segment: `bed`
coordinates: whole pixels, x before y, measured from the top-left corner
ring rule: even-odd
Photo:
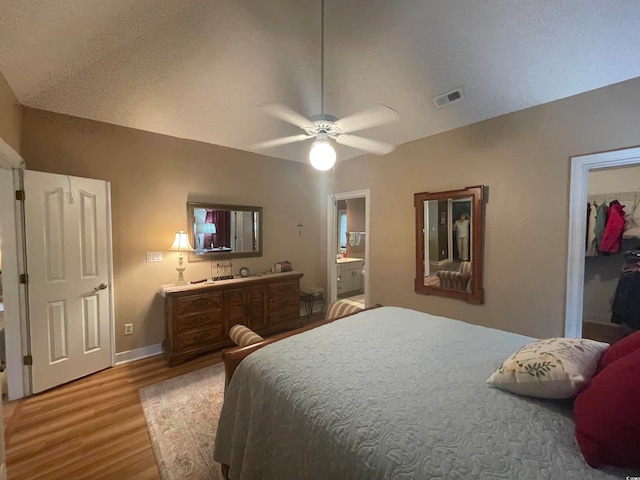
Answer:
[[[506,357],[533,339],[527,337],[397,307],[383,307],[365,311],[258,347],[238,365],[228,385],[218,427],[214,453],[215,460],[227,466],[230,480],[309,479],[365,479],[620,479],[630,474],[616,469],[596,470],[586,464],[575,441],[571,402],[533,399],[491,388],[484,382]]]

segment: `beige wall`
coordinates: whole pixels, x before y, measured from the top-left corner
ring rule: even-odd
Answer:
[[[385,157],[367,156],[339,163],[337,167],[337,193],[371,188],[371,264],[367,271],[371,278],[371,301],[389,305],[398,305],[529,335],[544,337],[564,334],[570,156],[640,145],[640,78],[598,90],[522,111],[405,144]],[[441,297],[414,294],[415,262],[415,239],[413,196],[414,192],[448,190],[479,184],[487,185],[489,190],[485,224],[485,305],[474,305]]]
[[[0,72],[0,137],[8,143],[16,152],[20,153],[21,121],[22,108],[2,74]]]
[[[255,205],[264,207],[263,257],[233,260],[234,273],[243,265],[254,271],[263,271],[277,261],[290,260],[295,269],[304,273],[302,285],[323,285],[326,277],[326,261],[316,253],[322,248],[327,229],[318,221],[327,193],[324,189],[328,175],[319,175],[307,164],[274,159],[226,148],[25,108],[24,113],[22,150],[28,169],[102,179],[111,182],[115,292],[116,351],[120,352],[159,343],[163,340],[163,304],[156,292],[160,284],[171,283],[176,279],[177,253],[167,251],[177,230],[186,229],[186,204],[187,200],[242,205]],[[189,262],[185,274],[186,280],[210,277],[210,262]],[[164,251],[164,263],[146,263],[144,254],[149,251]],[[134,336],[123,336],[125,323],[134,323]],[[303,222],[302,236],[298,235],[297,221]]]
[[[534,336],[544,337],[563,334],[568,220],[569,170],[570,156],[640,145],[640,124],[636,121],[640,110],[640,78],[405,144],[386,157],[366,156],[338,163],[335,177],[336,193],[371,188],[371,263],[367,271],[371,278],[371,301],[390,305],[398,305]],[[265,257],[234,262],[234,269],[245,264],[255,271],[287,258],[303,273],[307,286],[325,283],[327,175],[313,171],[306,165],[266,158],[240,151],[36,111],[25,108],[22,149],[29,169],[106,179],[112,183],[113,206],[117,352],[162,341],[162,303],[154,293],[160,283],[171,283],[175,277],[175,258],[166,251],[163,264],[145,264],[144,251],[166,250],[176,229],[185,227],[185,202],[189,199],[265,206]],[[485,226],[485,304],[480,306],[440,297],[414,294],[415,256],[413,193],[444,190],[479,184],[489,186]],[[208,263],[189,263],[186,278],[208,277]],[[132,337],[122,336],[123,324],[133,322],[137,333]],[[297,220],[304,222],[302,238],[297,236]]]

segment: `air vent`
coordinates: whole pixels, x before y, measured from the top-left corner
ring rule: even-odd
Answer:
[[[459,101],[464,98],[462,90],[459,88],[434,97],[433,102],[436,109],[440,109],[451,104]]]

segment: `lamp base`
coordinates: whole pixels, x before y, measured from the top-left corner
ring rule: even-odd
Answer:
[[[179,256],[179,265],[176,269],[178,273],[178,278],[174,285],[179,285],[177,286],[186,285],[187,283],[184,278],[184,272],[186,268],[186,267],[183,266],[183,256]]]

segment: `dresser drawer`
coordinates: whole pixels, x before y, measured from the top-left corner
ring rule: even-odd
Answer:
[[[216,325],[203,330],[193,331],[192,332],[180,333],[177,338],[178,347],[179,349],[197,346],[199,347],[205,345],[218,342],[224,340],[224,330],[222,325]]]
[[[223,323],[222,309],[218,308],[213,310],[208,310],[195,313],[179,315],[175,318],[177,319],[176,324],[178,332],[184,332],[214,325],[222,325]]]
[[[176,313],[179,314],[193,312],[198,312],[209,309],[222,307],[222,292],[212,292],[203,294],[189,295],[178,297],[174,299],[175,304],[174,308]]]
[[[272,312],[277,311],[294,309],[299,310],[299,286],[297,281],[285,282],[269,286],[269,310]]]
[[[281,324],[286,323],[294,322],[300,319],[300,315],[299,306],[290,307],[275,311],[271,311],[269,315],[269,323],[270,327],[276,327]]]

